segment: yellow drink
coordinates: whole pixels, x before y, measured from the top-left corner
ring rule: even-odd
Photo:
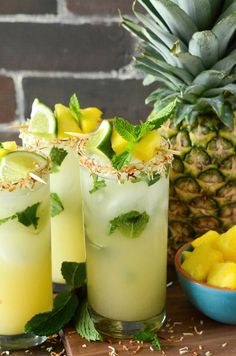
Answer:
[[[63,261],[80,262],[85,262],[85,252],[83,228],[82,207],[79,170],[80,170],[78,157],[73,150],[67,148],[68,153],[61,165],[58,172],[51,174],[51,192],[55,193],[59,196],[64,208],[65,209],[51,219],[52,233],[52,270],[53,282],[60,283],[64,283],[64,280],[61,274],[61,265]]]
[[[18,184],[13,192],[6,189],[0,190],[0,299],[0,349],[22,348],[35,345],[42,342],[46,338],[24,334],[24,325],[36,314],[51,310],[52,306],[51,262],[50,219],[50,207],[49,180],[46,185],[39,182],[34,183],[29,187],[22,187]],[[33,215],[24,212],[36,205]],[[28,221],[33,216],[35,219]]]

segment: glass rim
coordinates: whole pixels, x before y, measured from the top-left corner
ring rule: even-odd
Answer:
[[[14,192],[17,188],[20,189],[27,189],[31,191],[32,191],[37,183],[42,184],[48,184],[45,180],[46,177],[46,181],[50,173],[51,163],[49,159],[45,154],[39,153],[34,150],[23,149],[22,147],[18,147],[16,151],[22,151],[34,153],[43,157],[47,163],[45,166],[40,169],[36,170],[32,170],[31,174],[29,175],[25,178],[20,178],[16,181],[3,181],[0,177],[0,192],[3,191]]]

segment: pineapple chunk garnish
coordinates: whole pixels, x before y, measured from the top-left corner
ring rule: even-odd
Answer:
[[[199,246],[204,243],[205,244],[207,244],[214,245],[214,244],[219,237],[220,236],[218,232],[211,230],[206,233],[198,238],[197,238],[192,242],[192,246],[195,248]]]
[[[219,287],[223,288],[227,288],[236,289],[236,263],[230,262],[225,262],[223,263],[218,263],[213,266],[210,271],[207,279],[207,283],[210,285]]]
[[[80,125],[83,133],[88,133],[94,131],[97,127],[98,125],[101,121],[102,111],[95,107],[87,107],[89,108],[81,109],[80,110],[81,118]]]
[[[217,241],[217,247],[223,254],[225,260],[229,261],[236,262],[236,225],[234,225],[234,226],[220,236]]]
[[[150,131],[137,143],[135,144],[133,149],[132,154],[133,157],[142,161],[146,162],[150,160],[157,154],[158,148],[160,148],[161,142],[161,137],[159,131]]]
[[[120,154],[125,151],[125,150],[127,146],[127,141],[123,138],[121,136],[115,129],[113,129],[111,139],[111,145],[113,150],[116,154]]]
[[[70,109],[62,104],[56,104],[55,107],[55,114],[57,121],[57,136],[60,138],[72,137],[64,132],[72,132],[81,133],[81,130],[78,124],[75,119],[71,113]]]

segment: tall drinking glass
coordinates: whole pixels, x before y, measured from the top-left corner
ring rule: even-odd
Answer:
[[[61,265],[63,261],[80,262],[85,262],[85,252],[83,228],[82,209],[80,186],[79,163],[78,158],[75,152],[75,147],[78,140],[75,138],[70,138],[54,139],[48,140],[44,138],[35,136],[26,130],[22,130],[20,137],[22,138],[24,146],[41,152],[57,159],[58,152],[61,158],[59,164],[55,166],[50,177],[51,205],[52,203],[51,216],[52,255],[52,278],[55,289],[59,289],[65,282],[61,273]]]
[[[48,184],[36,181],[32,178],[22,179],[14,183],[7,181],[0,181],[0,293],[0,350],[21,349],[37,345],[45,341],[46,337],[43,337],[24,333],[24,325],[36,314],[52,310],[51,259],[50,222],[49,176],[48,167],[36,173]]]
[[[167,248],[167,231],[168,189],[169,185],[164,160],[156,167],[149,162],[145,165],[140,162],[131,166],[129,172],[120,172],[106,167],[106,163],[99,161],[95,158],[83,156],[80,158],[81,170],[81,183],[84,208],[87,266],[87,280],[88,300],[92,316],[98,330],[103,334],[114,337],[131,337],[142,331],[159,330],[165,319]],[[94,189],[94,177],[101,189]],[[139,176],[135,178],[137,171]]]

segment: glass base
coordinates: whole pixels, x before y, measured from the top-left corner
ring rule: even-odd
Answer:
[[[14,350],[27,349],[41,344],[48,339],[47,338],[46,336],[38,336],[33,334],[29,334],[23,333],[25,334],[11,335],[0,335],[0,350],[6,350],[4,351],[10,350]]]
[[[141,321],[123,321],[113,320],[100,315],[97,313],[90,307],[90,313],[93,321],[94,321],[96,329],[102,334],[109,337],[127,339],[132,338],[136,335],[142,332],[150,332],[159,330],[163,324],[166,318],[166,314],[165,310],[159,314],[150,319]]]

